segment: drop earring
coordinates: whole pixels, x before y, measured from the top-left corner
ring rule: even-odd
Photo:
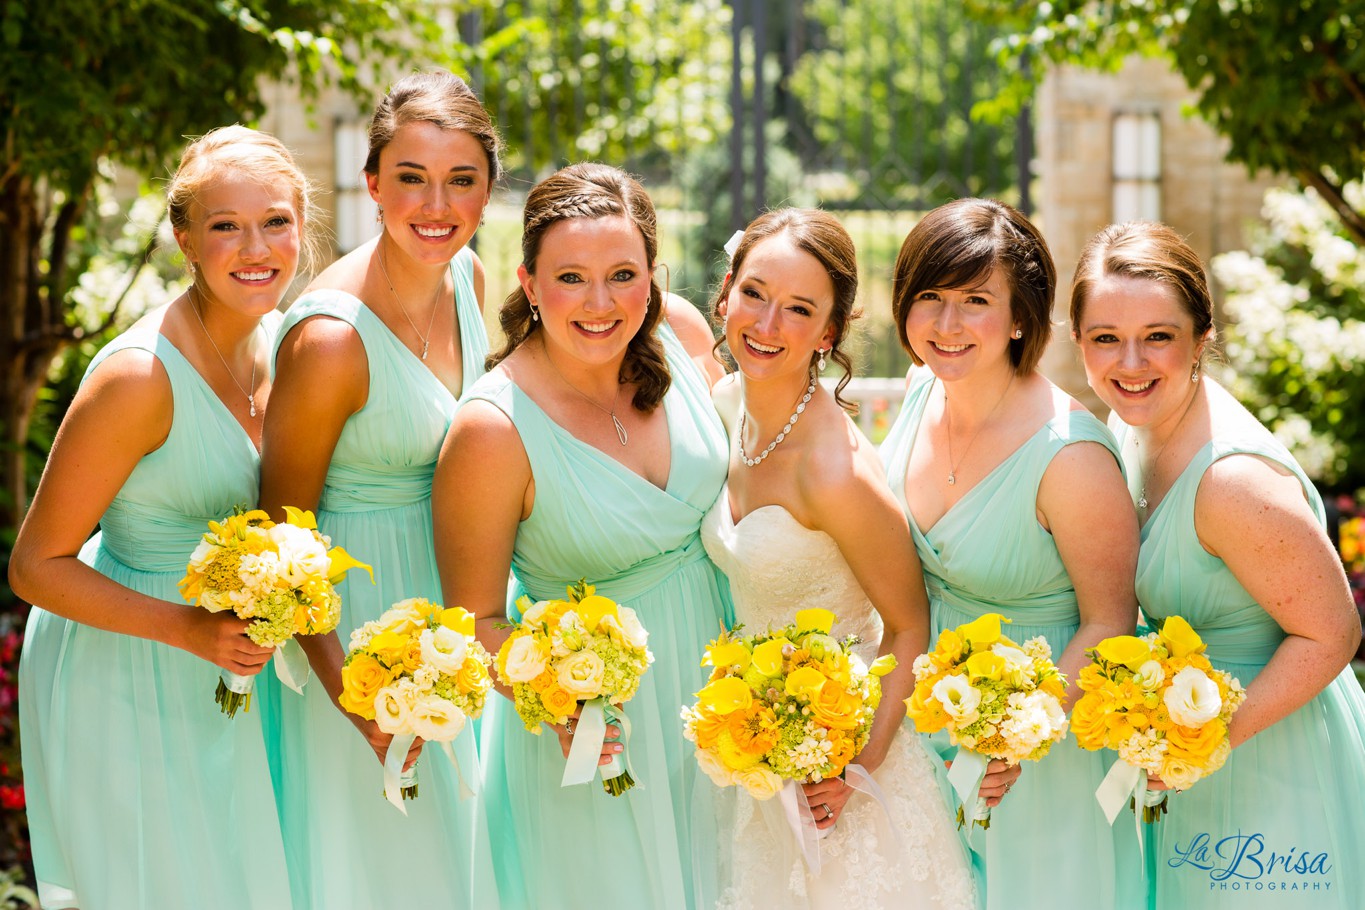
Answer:
[[[1193,366],[1191,371],[1190,380],[1191,384],[1196,384],[1199,382],[1200,374],[1200,366],[1198,361],[1196,361]]]
[[[539,312],[537,307],[533,303],[530,306],[531,313],[531,317],[534,323],[539,321]]]
[[[826,352],[822,350],[818,352],[819,354],[817,365],[817,371],[822,373],[825,369],[826,365]]]
[[[383,224],[384,219],[383,210],[382,204],[377,206],[375,218],[375,222],[378,224]]]

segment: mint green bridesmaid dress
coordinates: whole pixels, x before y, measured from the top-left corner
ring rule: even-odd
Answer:
[[[1013,621],[1003,629],[1016,642],[1043,635],[1058,660],[1081,622],[1076,594],[1051,535],[1036,520],[1038,486],[1053,458],[1067,445],[1088,441],[1102,445],[1118,456],[1118,448],[1106,427],[1085,410],[1058,413],[957,502],[931,529],[919,529],[906,503],[905,476],[920,422],[936,382],[929,369],[914,369],[903,407],[881,450],[891,487],[905,509],[925,576],[931,606],[931,637],[993,611]],[[1121,819],[1111,828],[1093,795],[1115,757],[1114,753],[1081,751],[1070,733],[1039,762],[1024,762],[1023,772],[1004,801],[992,810],[989,830],[970,825],[961,831],[971,852],[980,897],[989,910],[1049,910],[1074,907],[1135,908],[1146,905],[1146,886],[1135,828]],[[926,738],[926,746],[948,760],[955,751],[945,732]]]
[[[220,668],[181,649],[151,640],[104,631],[62,618],[35,606],[28,619],[19,672],[22,754],[34,864],[43,907],[99,910],[194,907],[198,910],[288,907],[290,894],[258,711],[225,717],[213,700]],[[183,604],[177,585],[208,523],[241,506],[253,507],[258,495],[259,456],[249,436],[194,368],[148,317],[99,351],[86,373],[87,379],[112,354],[134,348],[152,353],[166,370],[174,399],[172,425],[165,442],[138,462],[100,520],[100,530],[81,550],[79,559],[128,589]],[[279,318],[270,317],[260,331],[269,334]]]
[[[1155,872],[1154,907],[1189,908],[1353,910],[1365,902],[1365,694],[1348,666],[1307,704],[1234,749],[1223,768],[1183,792],[1168,795],[1168,814],[1148,831]],[[1136,588],[1144,615],[1155,626],[1171,614],[1185,618],[1207,643],[1210,662],[1249,686],[1287,635],[1258,604],[1221,560],[1201,547],[1194,528],[1195,496],[1204,473],[1219,459],[1247,453],[1286,467],[1299,479],[1318,520],[1325,520],[1321,498],[1290,453],[1266,431],[1212,440],[1193,457],[1143,527]],[[1119,424],[1121,439],[1129,431]]]
[[[680,711],[707,678],[700,664],[707,642],[718,634],[729,607],[724,580],[705,553],[699,534],[701,520],[724,484],[727,459],[727,439],[703,378],[666,324],[659,328],[674,380],[663,402],[671,441],[671,468],[666,490],[657,487],[559,426],[511,381],[497,372],[482,379],[468,398],[489,401],[509,415],[521,437],[537,484],[533,513],[519,526],[513,557],[514,597],[524,592],[534,600],[565,597],[565,586],[585,576],[600,593],[634,609],[648,632],[654,661],[624,712],[630,721],[629,758],[638,785],[617,798],[605,793],[599,781],[561,789],[565,759],[554,734],[530,735],[506,697],[492,698],[482,727],[489,798],[505,805],[492,819],[499,886],[507,906],[540,910],[686,910],[714,906],[716,882],[713,854],[719,842],[714,816],[696,789],[712,786],[697,767],[690,744],[683,741]]]
[[[265,709],[286,851],[298,910],[393,907],[485,910],[499,906],[486,833],[484,795],[461,799],[461,778],[438,747],[426,748],[418,762],[419,798],[406,802],[406,818],[382,797],[382,767],[367,742],[313,679],[302,696],[273,683]],[[365,572],[352,571],[339,589],[344,603],[337,632],[345,649],[351,631],[403,599],[418,596],[440,602],[441,590],[432,537],[431,483],[438,454],[458,400],[361,300],[341,291],[323,290],[304,295],[288,309],[280,337],[306,318],[324,315],[353,325],[364,346],[370,372],[367,404],[348,419],[336,445],[316,514],[320,530],[358,559],[373,565],[374,585]],[[465,391],[481,375],[489,344],[472,286],[472,252],[465,248],[452,262]],[[453,743],[464,774],[472,785],[478,769],[473,725]]]

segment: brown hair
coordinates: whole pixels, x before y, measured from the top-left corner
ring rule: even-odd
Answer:
[[[306,268],[314,261],[317,243],[312,226],[312,188],[287,148],[274,136],[238,124],[212,130],[190,143],[185,150],[167,189],[168,218],[176,232],[188,231],[193,222],[191,208],[204,188],[221,178],[225,171],[237,172],[266,185],[281,183],[288,186],[300,227],[301,259]]]
[[[917,295],[926,290],[968,287],[986,278],[993,268],[1002,268],[1010,288],[1010,315],[1022,332],[1022,338],[1009,340],[1008,354],[1018,376],[1034,371],[1050,340],[1052,329],[1050,316],[1056,288],[1056,268],[1045,241],[1036,227],[1014,208],[996,200],[967,198],[942,205],[928,213],[911,231],[902,245],[893,272],[893,313],[902,345],[918,366],[924,362],[911,347],[906,331],[906,319]]]
[[[863,315],[855,306],[858,284],[856,253],[852,239],[838,220],[827,212],[817,209],[782,208],[761,215],[748,225],[730,263],[727,274],[712,302],[713,314],[728,296],[749,252],[762,241],[783,234],[799,249],[813,256],[827,272],[833,284],[834,298],[829,320],[834,331],[829,357],[845,371],[835,390],[836,403],[856,414],[857,404],[842,399],[842,393],[852,378],[853,362],[842,348],[851,322]],[[812,365],[817,358],[817,354],[812,356]]]
[[[442,70],[428,72],[411,74],[398,81],[380,101],[375,110],[368,134],[369,148],[363,170],[370,175],[378,174],[380,153],[392,140],[399,128],[411,122],[430,122],[445,130],[458,130],[473,136],[482,146],[488,161],[490,185],[496,183],[502,176],[500,159],[501,139],[488,113],[464,79]]]
[[[1203,266],[1198,256],[1180,235],[1164,224],[1142,221],[1133,221],[1108,226],[1091,238],[1082,249],[1073,281],[1070,305],[1070,316],[1073,332],[1078,332],[1085,305],[1095,286],[1104,277],[1112,275],[1160,282],[1173,290],[1194,323],[1195,336],[1201,340],[1213,329],[1214,307]]]
[[[656,212],[649,196],[635,179],[615,167],[594,163],[569,165],[535,185],[528,195],[523,216],[522,261],[528,273],[534,274],[543,238],[552,225],[569,219],[623,216],[629,219],[643,236],[647,266],[652,272],[657,258]],[[632,405],[646,414],[658,406],[671,383],[671,376],[656,329],[664,315],[664,298],[651,274],[648,307],[642,325],[629,342],[618,380],[638,384]],[[541,322],[532,319],[532,305],[520,284],[504,301],[498,316],[506,341],[501,349],[487,356],[486,367],[491,369],[542,328]]]

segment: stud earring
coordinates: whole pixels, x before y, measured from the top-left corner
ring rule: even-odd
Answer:
[[[378,205],[375,217],[375,222],[378,224],[382,224],[384,220],[383,211],[382,205]]]
[[[1018,340],[1023,337],[1023,333],[1021,329],[1017,328],[1013,331],[1012,338]]]

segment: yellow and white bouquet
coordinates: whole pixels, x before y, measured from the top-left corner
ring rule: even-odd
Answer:
[[[971,820],[988,829],[990,810],[977,793],[989,759],[1000,759],[1012,766],[1023,760],[1040,760],[1067,731],[1067,719],[1061,705],[1067,680],[1052,662],[1050,644],[1040,635],[1019,645],[1001,633],[1002,616],[991,612],[954,629],[944,629],[932,651],[919,656],[914,663],[915,687],[906,702],[907,713],[921,733],[930,734],[946,729],[953,744],[961,746],[948,776],[963,805],[958,812],[959,827],[967,821],[964,806],[972,805]]]
[[[684,737],[696,744],[696,758],[703,771],[720,787],[742,786],[756,799],[768,800],[785,788],[785,782],[815,782],[840,775],[866,744],[881,695],[880,677],[895,668],[895,657],[886,654],[868,667],[852,649],[855,639],[840,641],[830,634],[835,617],[829,610],[809,609],[797,612],[795,623],[754,636],[723,634],[709,645],[703,665],[714,666],[708,683],[697,693],[697,704],[683,709]]]
[[[1079,672],[1078,684],[1084,693],[1072,709],[1072,728],[1082,749],[1114,749],[1120,756],[1096,794],[1112,823],[1122,805],[1142,803],[1144,822],[1155,822],[1166,808],[1164,792],[1146,790],[1147,775],[1156,775],[1176,790],[1183,790],[1222,767],[1231,750],[1228,729],[1231,717],[1246,697],[1241,684],[1227,672],[1214,669],[1205,655],[1205,643],[1181,616],[1168,617],[1159,631],[1140,636],[1109,637],[1087,652],[1093,660]]]
[[[415,738],[441,743],[453,765],[460,770],[450,744],[464,730],[467,720],[481,715],[492,680],[489,674],[491,657],[475,637],[475,616],[460,607],[446,608],[422,598],[410,598],[395,604],[381,616],[353,631],[342,671],[343,692],[338,701],[346,711],[375,722],[382,731],[393,736],[385,760],[385,796],[406,815],[400,799],[417,797],[416,767],[403,774],[402,765]]]
[[[564,724],[582,705],[562,783],[563,787],[586,782],[595,776],[608,723],[621,726],[623,743],[629,738],[629,722],[617,709],[634,696],[653,657],[647,647],[648,634],[633,610],[595,593],[595,588],[582,579],[567,589],[567,599],[532,602],[526,596],[517,601],[522,617],[497,653],[496,667],[499,679],[513,689],[515,708],[529,731],[539,736],[543,723]],[[605,791],[615,796],[634,786],[635,780],[621,762],[624,753],[600,768]]]
[[[280,679],[298,691],[307,677],[307,664],[300,651],[286,648],[295,634],[320,634],[334,630],[339,620],[341,600],[334,587],[352,567],[370,570],[318,532],[313,512],[286,507],[287,522],[276,524],[261,510],[240,511],[219,521],[209,521],[209,529],[192,554],[179,588],[184,599],[212,612],[231,610],[240,618],[252,620],[245,633],[259,647],[277,647],[275,665]],[[248,711],[255,678],[222,671],[214,698],[225,715],[234,716],[239,707]]]

